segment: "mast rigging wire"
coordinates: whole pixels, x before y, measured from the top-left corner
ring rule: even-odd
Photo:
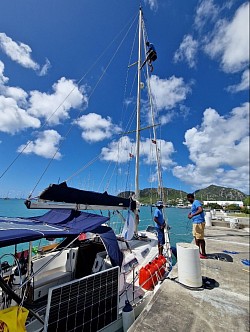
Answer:
[[[47,125],[49,120],[53,117],[58,110],[64,103],[73,92],[75,89],[79,87],[79,85],[83,80],[96,65],[101,59],[107,51],[112,45],[119,37],[125,29],[129,26],[129,27],[125,35],[125,39],[136,19],[138,15],[138,12],[120,31],[108,45],[96,60],[90,67],[84,75],[80,78],[76,84],[76,85],[68,94],[59,105],[45,121],[41,127],[40,130],[41,130]],[[16,161],[23,153],[31,143],[33,141],[28,141],[24,147],[23,148],[12,161],[7,167],[0,175],[0,179],[4,176]],[[51,163],[50,161],[49,163],[45,169],[45,172],[43,172],[42,177],[45,174]],[[55,156],[62,144],[62,142],[54,155],[53,154],[52,160],[54,160]],[[96,88],[99,82],[99,80],[94,88],[95,89]],[[36,188],[34,188],[31,193],[33,193],[35,189]],[[94,91],[92,91],[91,95],[92,95]],[[123,38],[122,43],[124,40]],[[39,183],[41,180],[40,178]]]
[[[80,173],[91,165],[96,161],[98,160],[101,155],[102,154],[99,154],[86,164],[77,171],[74,173],[68,178],[63,182],[67,182],[69,181],[74,177]]]
[[[153,134],[155,142],[156,142],[155,147],[157,163],[158,183],[158,195],[160,195],[160,199],[164,202],[164,193],[162,177],[161,159],[161,155],[160,150],[158,147],[156,136],[156,131],[154,114],[153,109],[153,100],[150,83],[150,79],[148,64],[146,64],[147,80],[148,91],[150,103],[151,115],[153,127]],[[170,262],[170,264],[172,260],[171,255],[170,234],[169,236],[168,222],[166,212],[164,208],[163,211],[164,218],[166,222],[166,227],[164,232],[166,236],[166,250],[168,258]],[[146,57],[146,40],[147,34],[145,24],[143,19],[142,22],[142,26],[144,45],[145,55]]]
[[[131,62],[132,55],[134,48],[136,38],[138,29],[138,23],[137,26],[135,33],[134,38],[132,45],[129,59],[128,64],[126,76],[125,81],[124,93],[123,98],[123,105],[121,115],[121,122],[123,125],[123,120],[125,104],[125,99],[127,98],[125,98],[127,90],[128,79],[129,69],[129,65]],[[128,107],[128,104],[126,104],[126,111]],[[130,92],[130,97],[131,95],[131,90]]]
[[[92,96],[103,77],[109,67],[114,59],[114,58],[122,45],[128,34],[134,23],[137,16],[138,15],[136,15],[129,28],[126,32],[125,35],[119,44],[115,52],[108,63],[104,70],[102,74],[95,85],[90,94],[88,100],[90,100]],[[74,122],[73,121],[71,125],[69,128],[64,137],[64,140],[60,143],[59,144],[57,149],[47,165],[45,169],[38,180],[31,192],[29,196],[29,198],[30,198],[40,182],[46,172],[50,166],[55,157],[62,145],[63,141],[67,138],[74,126]],[[79,117],[82,112],[82,110],[80,110],[77,115],[77,118],[80,118]]]
[[[164,195],[162,179],[162,173],[160,161],[160,151],[158,147],[156,136],[155,120],[154,113],[154,107],[152,94],[151,90],[149,70],[148,69],[148,63],[146,66],[147,77],[147,81],[149,100],[150,104],[151,116],[153,128],[153,135],[154,139],[156,142],[155,146],[158,175],[158,194],[161,200],[164,200]],[[147,34],[145,25],[144,20],[142,26],[144,44],[145,56],[146,58],[146,38]]]
[[[103,177],[100,183],[98,189],[98,193],[100,191],[102,183],[103,183],[106,176],[111,165],[111,162],[113,161],[110,161],[106,170],[106,172],[105,172]]]
[[[117,167],[117,162],[114,166],[112,173],[110,177],[107,182],[105,190],[108,191],[110,183],[112,179],[114,174]]]

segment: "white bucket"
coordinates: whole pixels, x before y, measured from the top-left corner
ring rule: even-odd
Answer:
[[[233,229],[238,229],[239,227],[239,220],[236,218],[230,218],[230,228]]]
[[[211,213],[210,212],[206,212],[205,217],[205,221],[206,227],[212,226],[212,220]]]
[[[202,285],[201,267],[200,262],[199,251],[199,247],[194,244],[186,243],[177,243],[177,252],[178,274],[178,278],[179,282],[187,286],[192,287],[201,287]]]

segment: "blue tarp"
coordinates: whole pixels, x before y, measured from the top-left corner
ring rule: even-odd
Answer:
[[[119,249],[116,237],[113,231],[110,227],[102,226],[101,225],[109,220],[109,218],[90,213],[64,209],[54,209],[41,216],[28,218],[10,218],[0,217],[0,247],[37,240],[43,238],[57,238],[75,235],[76,236],[81,233],[92,232],[100,235],[107,249],[107,250],[113,266],[121,266],[122,258],[122,254]]]

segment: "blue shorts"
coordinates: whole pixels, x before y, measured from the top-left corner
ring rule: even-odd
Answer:
[[[158,240],[159,244],[164,245],[165,243],[165,238],[164,229],[156,228],[158,237]]]

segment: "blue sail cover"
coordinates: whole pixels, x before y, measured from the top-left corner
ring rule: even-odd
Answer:
[[[53,209],[41,216],[28,218],[12,218],[0,217],[0,247],[37,240],[43,238],[57,238],[78,235],[82,233],[90,232],[100,234],[101,237],[106,247],[113,266],[121,266],[122,254],[119,249],[116,237],[113,231],[110,227],[102,226],[101,225],[109,220],[109,218],[90,213],[64,209]]]

